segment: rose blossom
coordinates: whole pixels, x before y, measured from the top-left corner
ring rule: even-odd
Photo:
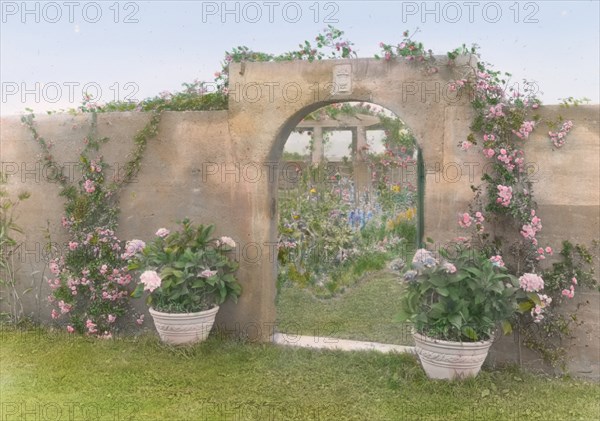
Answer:
[[[55,262],[50,262],[49,264],[49,268],[52,273],[55,274],[55,275],[59,273],[59,267],[57,263]]]
[[[468,228],[472,223],[472,218],[468,213],[464,213],[460,215],[459,216],[459,225],[463,228]]]
[[[87,178],[84,184],[84,188],[87,193],[93,193],[95,190],[94,182],[92,180],[88,179]]]

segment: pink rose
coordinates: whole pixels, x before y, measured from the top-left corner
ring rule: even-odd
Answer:
[[[95,190],[95,186],[93,181],[87,178],[84,184],[84,188],[87,193],[93,193]]]

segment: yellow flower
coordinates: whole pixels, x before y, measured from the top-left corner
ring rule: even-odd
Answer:
[[[400,192],[401,188],[399,185],[395,185],[391,186],[391,188],[392,191],[397,193]]]
[[[310,191],[311,194],[316,194],[317,192],[318,191],[314,188],[313,187]]]

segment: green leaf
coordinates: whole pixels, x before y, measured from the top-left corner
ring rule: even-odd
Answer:
[[[469,326],[466,326],[462,328],[462,333],[469,338],[475,341],[476,340],[478,339],[478,336],[476,332],[473,328]]]
[[[139,298],[142,296],[143,292],[144,285],[140,283],[140,285],[139,283],[131,294],[132,297],[135,298]]]
[[[448,319],[453,326],[459,330],[461,330],[462,326],[462,316],[459,314],[454,314],[450,316],[449,315]]]
[[[505,319],[502,323],[502,325],[503,333],[506,335],[511,333],[512,331],[512,326],[510,322],[506,320]]]
[[[520,303],[519,304],[519,311],[522,313],[524,313],[531,310],[534,306],[532,302],[530,301],[525,301]]]

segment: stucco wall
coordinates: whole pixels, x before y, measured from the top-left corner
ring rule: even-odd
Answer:
[[[277,235],[277,171],[285,141],[290,132],[306,114],[328,103],[344,101],[370,101],[390,109],[408,124],[422,149],[427,170],[425,200],[425,234],[442,243],[459,235],[455,216],[466,207],[472,196],[469,186],[479,181],[483,162],[474,150],[462,152],[455,146],[468,135],[472,113],[466,98],[457,99],[447,94],[446,82],[454,77],[448,70],[429,76],[407,63],[389,63],[366,59],[347,61],[236,64],[231,67],[230,110],[214,112],[166,112],[162,118],[158,136],[149,142],[137,180],[121,191],[120,239],[150,239],[158,227],[174,227],[174,220],[188,216],[197,222],[218,224],[218,235],[231,235],[238,243],[239,277],[245,291],[237,305],[225,304],[216,321],[224,329],[256,339],[269,339],[275,318],[276,241]],[[557,247],[564,238],[586,243],[599,236],[599,173],[598,106],[586,106],[565,110],[552,105],[541,110],[543,116],[562,115],[573,120],[575,125],[566,146],[554,151],[542,127],[526,142],[527,160],[537,164],[539,177],[535,190],[544,224],[542,240]],[[0,124],[2,170],[10,175],[10,191],[28,190],[33,197],[20,206],[19,221],[25,232],[19,279],[24,288],[34,283],[43,302],[38,310],[34,294],[25,295],[24,302],[28,312],[40,311],[43,319],[48,319],[48,310],[43,301],[49,291],[45,283],[40,283],[45,265],[43,257],[44,229],[49,220],[52,240],[62,245],[66,239],[59,223],[63,208],[57,185],[46,179],[44,169],[36,166],[39,149],[17,116],[2,117]],[[101,152],[112,167],[122,167],[131,148],[133,135],[146,124],[150,116],[140,113],[110,113],[98,115],[98,133],[111,139]],[[54,154],[61,162],[76,162],[78,149],[89,127],[89,116],[56,114],[36,118],[38,130],[44,137],[55,141]],[[351,64],[352,89],[346,93],[331,93],[331,84],[339,64]],[[597,333],[598,321],[596,313],[589,318]]]

